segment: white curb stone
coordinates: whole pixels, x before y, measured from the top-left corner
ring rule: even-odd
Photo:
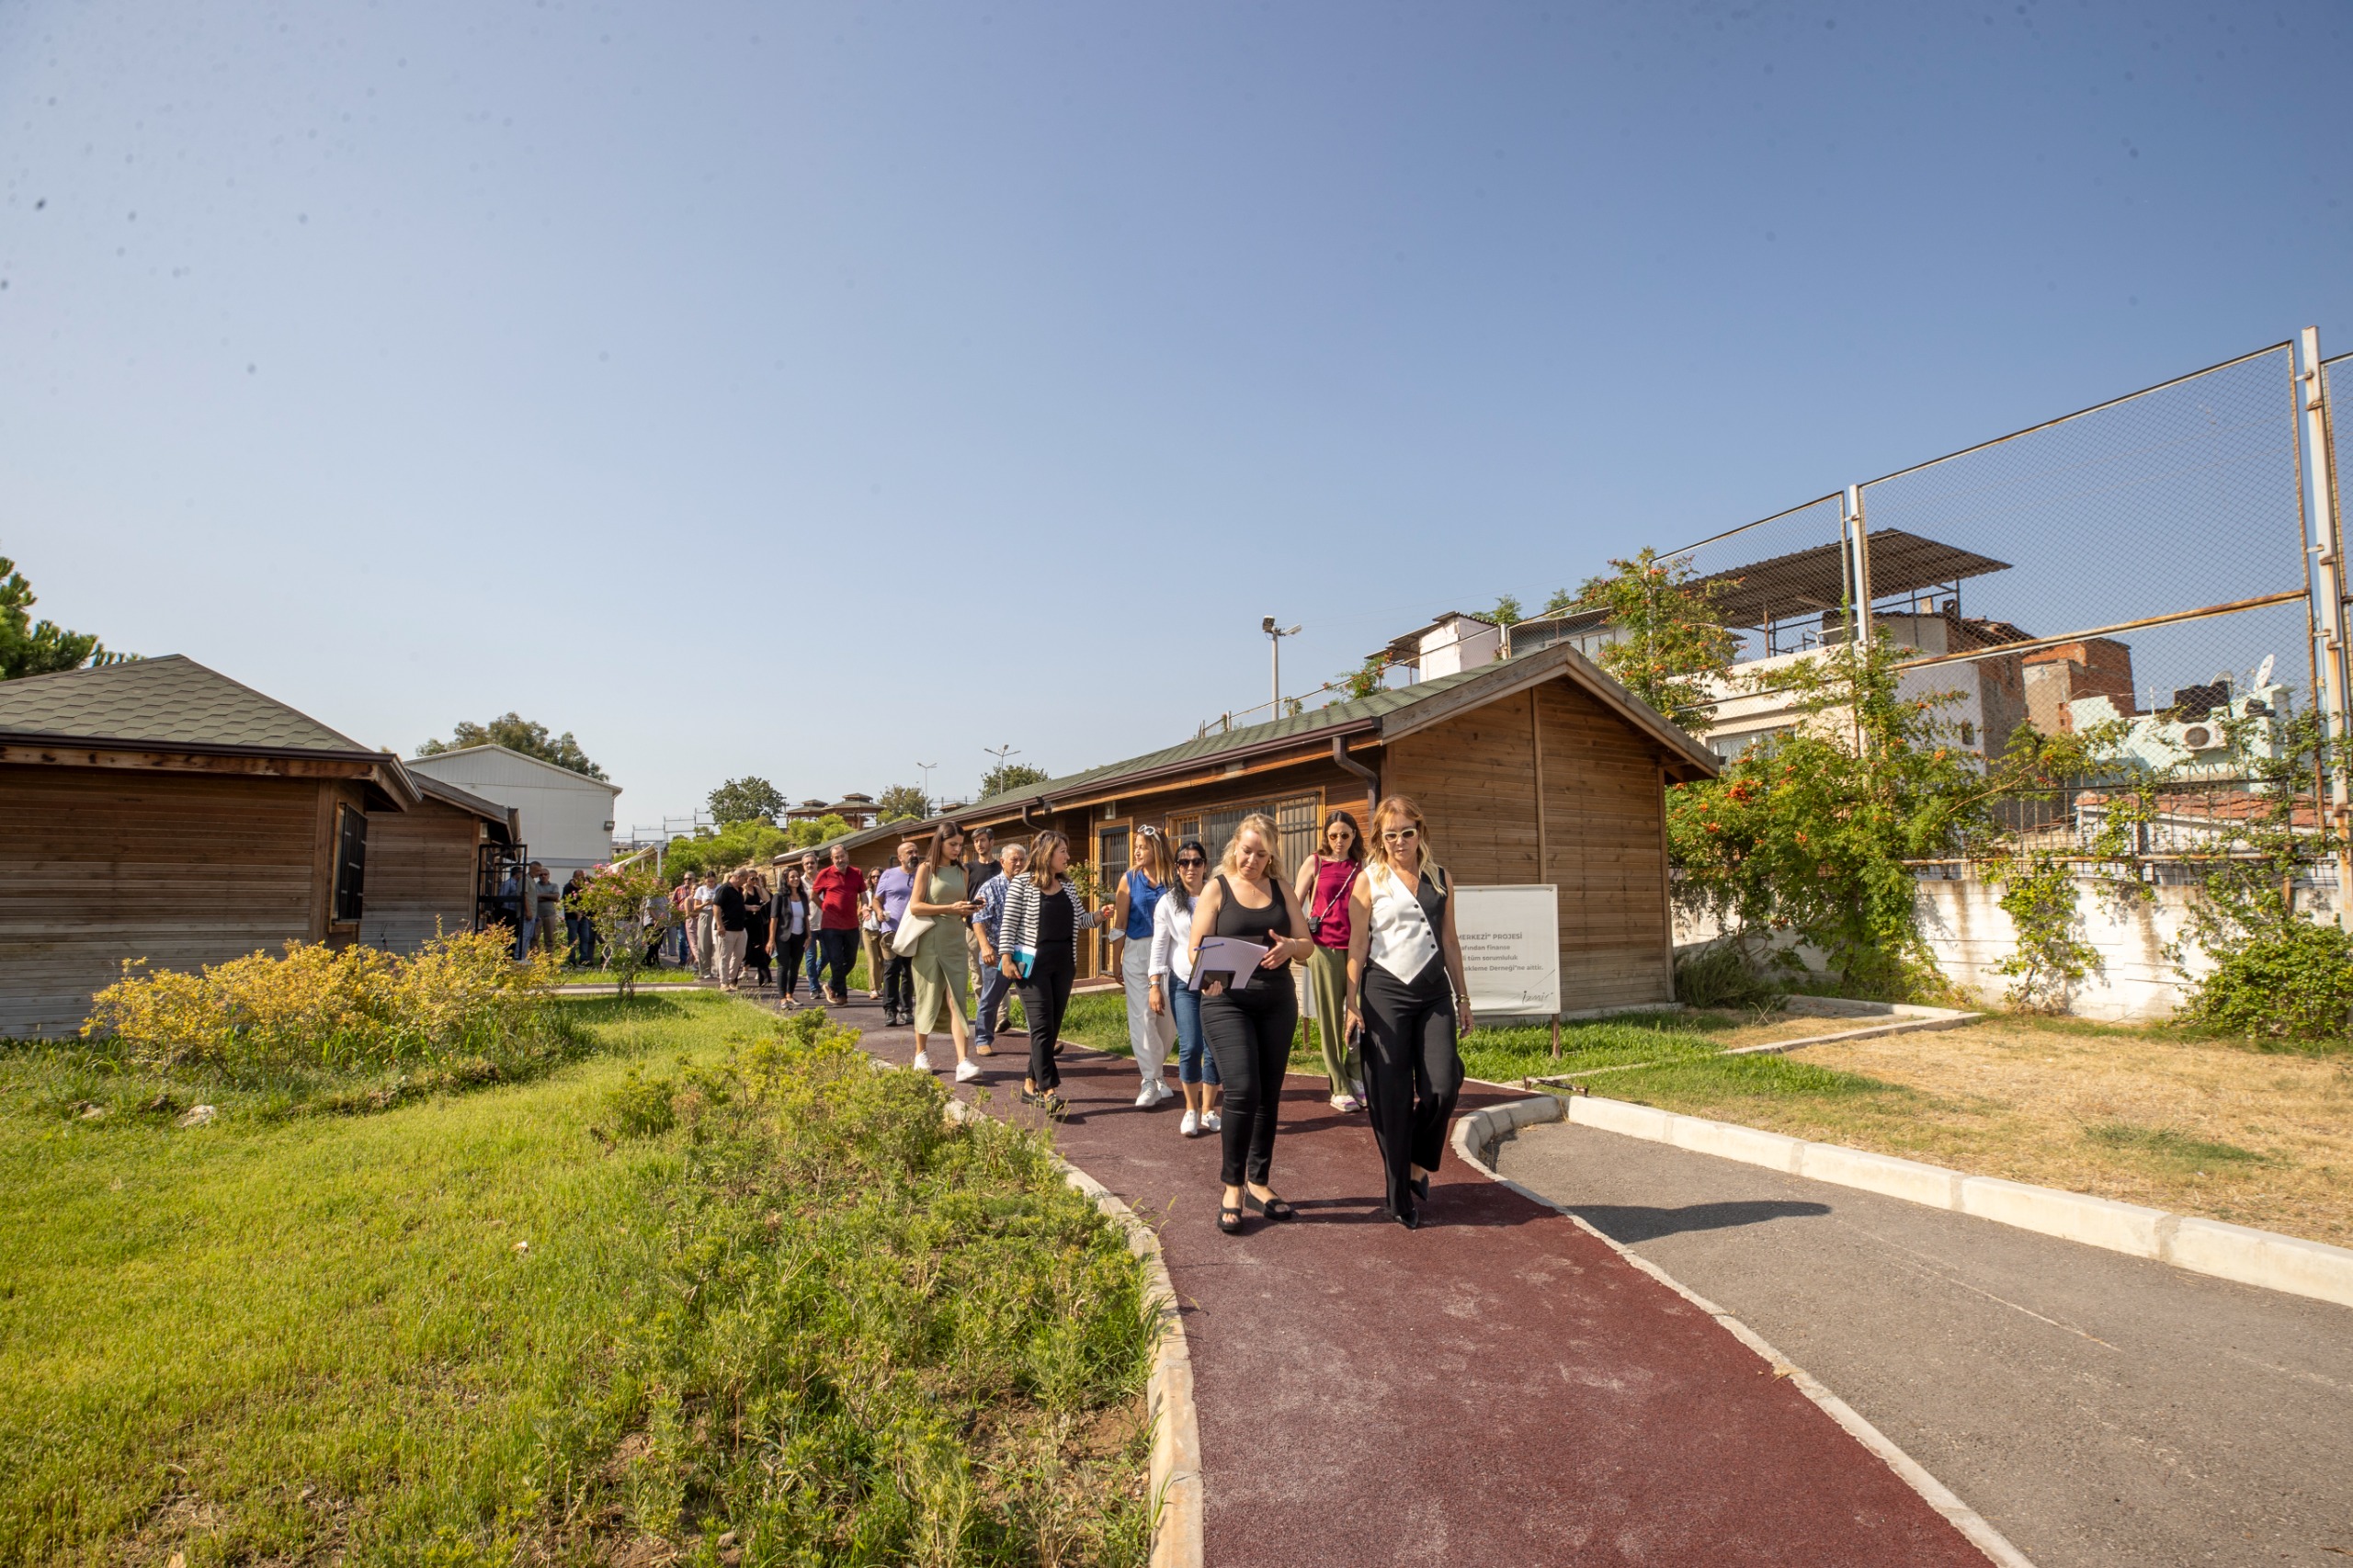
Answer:
[[[1579,1096],[1571,1102],[1568,1119],[1579,1124],[1655,1142],[1668,1142],[1671,1126],[1676,1118],[1670,1113],[1651,1108],[1588,1096]]]
[[[1792,1174],[1796,1172],[1803,1146],[1802,1142],[1784,1135],[1701,1119],[1676,1116],[1669,1126],[1669,1140],[1675,1146]]]
[[[2186,1268],[2287,1292],[2353,1305],[2353,1250],[2210,1220],[2180,1216],[2166,1243],[2166,1260]]]
[[[2117,1252],[2154,1259],[2163,1256],[2161,1223],[2170,1217],[2165,1211],[2099,1198],[1993,1178],[1970,1176],[1961,1181],[1961,1212]]]
[[[1959,1172],[1895,1157],[1816,1142],[1586,1095],[1551,1096],[1579,1125],[1770,1168],[2175,1266],[2224,1279],[2353,1307],[2353,1249],[2090,1196]],[[1523,1102],[1467,1115],[1457,1123],[1480,1156],[1495,1139],[1531,1121],[1560,1119],[1520,1109]]]
[[[1809,1142],[1802,1144],[1797,1175],[1936,1208],[1959,1209],[1959,1186],[1965,1178],[1953,1171],[1901,1158],[1834,1145]]]

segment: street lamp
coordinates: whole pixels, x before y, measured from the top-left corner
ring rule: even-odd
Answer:
[[[1272,659],[1273,717],[1281,718],[1280,670],[1279,644],[1283,638],[1299,634],[1303,628],[1298,624],[1287,629],[1278,628],[1275,616],[1267,615],[1262,619],[1262,631],[1270,638]]]

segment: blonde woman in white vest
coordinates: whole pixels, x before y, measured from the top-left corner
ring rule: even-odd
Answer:
[[[1352,1031],[1361,1027],[1368,1108],[1385,1166],[1387,1212],[1408,1229],[1416,1229],[1464,1078],[1457,1041],[1472,1025],[1449,879],[1435,861],[1426,820],[1411,799],[1391,795],[1373,812],[1366,870],[1353,890],[1346,1022]]]

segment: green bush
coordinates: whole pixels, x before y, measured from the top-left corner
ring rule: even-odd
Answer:
[[[2216,967],[2191,983],[2183,1010],[2184,1020],[2260,1043],[2348,1044],[2353,1009],[2353,937],[2339,926],[2290,918],[2269,922],[2244,932],[2239,939],[2210,948]]]
[[[245,1079],[321,1071],[345,1073],[390,1068],[448,1071],[468,1063],[485,1062],[493,1072],[542,1067],[568,1053],[577,1041],[549,994],[561,961],[542,949],[518,964],[509,956],[509,936],[494,930],[438,937],[412,957],[364,947],[289,943],[282,957],[259,952],[195,971],[137,972],[143,960],[124,964],[124,978],[98,994],[82,1032],[127,1065],[153,1075],[190,1068]]]
[[[739,1043],[716,1095],[679,1131],[683,1161],[658,1200],[673,1214],[662,1303],[635,1342],[626,1376],[639,1394],[624,1483],[631,1528],[687,1553],[732,1531],[746,1563],[1141,1563],[1148,1530],[1142,1428],[1117,1419],[1142,1391],[1154,1327],[1139,1267],[1115,1230],[1061,1178],[1045,1139],[992,1120],[949,1123],[942,1086],[926,1074],[874,1072],[850,1031],[812,1008]],[[635,1103],[649,1108],[660,1085],[642,1085]]]

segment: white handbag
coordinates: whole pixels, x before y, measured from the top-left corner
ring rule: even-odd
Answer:
[[[892,950],[899,957],[912,957],[918,942],[935,923],[936,916],[904,915],[891,941]]]

